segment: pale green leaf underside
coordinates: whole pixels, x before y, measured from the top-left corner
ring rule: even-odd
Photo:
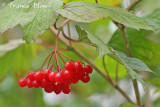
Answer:
[[[127,11],[122,9],[122,8],[117,7],[113,7],[105,5],[92,3],[82,2],[74,2],[67,4],[64,9],[57,10],[58,13],[65,17],[78,22],[83,22],[87,23],[98,20],[98,19],[106,17],[110,17],[114,20],[129,27],[137,29],[146,29],[151,30],[151,29],[144,20]]]
[[[145,19],[150,27],[151,27],[155,30],[156,30],[160,29],[160,8],[159,8],[155,10],[151,13],[143,17],[143,19]]]
[[[75,25],[76,30],[78,34],[80,41],[81,42],[88,43],[86,44],[91,44],[91,41],[88,39],[87,34],[84,29],[83,31],[78,25]]]
[[[92,42],[93,44],[94,42],[97,46],[97,49],[99,53],[99,58],[103,57],[104,55],[110,53],[109,47],[96,35],[89,30],[90,29],[85,29],[85,30],[87,33],[87,35]]]
[[[20,24],[21,25],[23,30],[24,40],[26,40],[27,43],[31,42],[31,40],[35,40],[36,36],[42,33],[47,29],[48,29],[50,25],[52,25],[55,21],[58,15],[55,11],[60,8],[63,4],[61,0],[15,0],[5,7],[1,8],[0,11],[0,32],[2,33],[7,30],[7,29],[12,28],[18,24]],[[30,6],[26,8],[19,7],[19,8],[17,7],[21,5]],[[37,4],[45,6],[40,8],[38,6],[34,6],[34,4]]]

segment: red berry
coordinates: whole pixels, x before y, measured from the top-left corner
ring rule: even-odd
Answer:
[[[66,70],[62,72],[62,74],[64,77],[64,79],[70,79],[71,77],[71,72],[68,70]]]
[[[67,85],[62,89],[64,90],[62,90],[64,94],[69,94],[71,90],[69,86]]]
[[[84,75],[81,79],[82,82],[86,83],[90,81],[90,77],[87,73],[87,75]]]
[[[53,91],[52,87],[46,87],[48,88],[44,88],[45,92],[50,93]]]
[[[75,65],[71,62],[66,62],[64,66],[66,70],[73,70],[74,66]]]
[[[74,69],[77,70],[78,70],[78,71],[83,69],[83,67],[81,63],[82,62],[75,62],[74,65]]]
[[[56,72],[50,72],[50,74],[48,76],[49,80],[53,82],[55,82],[55,78]]]
[[[61,90],[60,86],[57,84],[55,87],[54,91],[57,95],[60,94]]]
[[[43,74],[40,72],[36,72],[34,75],[35,80],[40,81],[43,79]]]
[[[49,69],[45,69],[43,72],[44,78],[47,79],[48,79],[48,75],[50,74],[51,70]]]
[[[92,66],[88,65],[85,65],[84,70],[85,72],[89,74],[92,73],[93,69]]]
[[[25,78],[21,78],[18,82],[19,86],[21,87],[25,87],[26,86],[26,82],[27,82]]]
[[[48,80],[44,79],[41,81],[41,86],[44,88],[49,86],[50,84],[50,82]]]
[[[30,80],[34,80],[34,76],[35,72],[30,72],[28,73],[28,77]]]
[[[38,81],[34,80],[32,83],[32,85],[35,89],[36,88],[40,87],[40,83]]]
[[[63,82],[63,77],[61,73],[59,71],[55,76],[55,81],[58,82]]]
[[[79,78],[74,77],[72,80],[72,82],[73,84],[77,84],[79,80]]]
[[[27,88],[32,88],[32,82],[28,77],[27,79],[27,83],[25,84],[29,87]]]

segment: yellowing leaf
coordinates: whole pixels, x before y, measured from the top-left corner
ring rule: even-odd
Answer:
[[[110,6],[116,6],[122,2],[124,0],[98,0],[98,3],[101,4],[102,4]],[[83,1],[81,0],[63,0],[64,3],[68,3],[78,1]],[[85,2],[95,3],[95,0],[82,0]]]

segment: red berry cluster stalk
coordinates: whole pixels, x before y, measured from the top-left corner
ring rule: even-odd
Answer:
[[[44,88],[45,92],[49,93],[54,92],[57,94],[61,93],[62,92],[65,94],[69,94],[71,90],[70,87],[71,84],[76,84],[80,80],[85,83],[89,82],[90,81],[90,77],[89,74],[91,74],[93,70],[93,69],[90,65],[86,65],[80,61],[75,59],[70,58],[61,52],[57,50],[57,43],[58,39],[57,38],[56,41],[55,50],[50,53],[47,57],[43,64],[39,69],[34,72],[29,72],[27,77],[25,78],[21,78],[18,82],[18,83],[20,87],[24,87],[26,86],[29,88],[40,88],[38,87]],[[64,63],[64,67],[61,66],[58,61],[58,55]],[[60,55],[62,55],[70,60],[69,62],[65,62],[62,56]],[[43,70],[43,66],[44,66],[47,60],[48,60],[48,64],[47,68]],[[55,70],[51,70],[54,66]],[[54,61],[56,61],[56,65],[55,66]],[[56,37],[58,38],[58,36]],[[52,60],[52,64],[51,62]],[[58,34],[59,36],[59,33]]]

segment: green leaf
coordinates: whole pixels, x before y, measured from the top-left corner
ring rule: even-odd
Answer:
[[[160,8],[157,9],[153,11],[153,12],[149,14],[144,16],[143,19],[145,19],[150,27],[151,27],[155,30],[156,30],[160,29]]]
[[[106,55],[105,58],[105,63],[107,67],[107,69],[111,77],[114,79],[117,77],[115,77],[116,71],[116,67],[117,61],[111,57],[110,57]],[[126,70],[125,66],[120,63],[118,65],[118,75],[119,79],[123,79],[126,75],[128,75],[126,71]],[[103,59],[102,61],[103,58],[98,59],[100,58],[96,58],[94,62],[95,62],[96,66],[100,68],[98,69],[101,69],[105,74],[105,70],[103,64]]]
[[[27,23],[31,21],[36,13],[34,8],[30,6],[27,8],[19,8],[13,7],[13,5],[17,6],[19,5],[23,5],[21,4],[25,5],[33,3],[34,0],[16,0],[10,3],[6,6],[1,8],[0,11],[0,21],[1,19],[0,24],[0,32],[2,33],[7,30],[7,29],[12,28],[18,24],[21,24],[23,26],[27,24]]]
[[[131,27],[137,29],[146,29],[151,30],[151,29],[144,20],[127,11],[122,9],[122,8],[108,6],[99,4],[83,2],[73,2],[68,4],[67,4],[64,9],[57,10],[57,12],[63,16],[72,20],[74,20],[78,22],[83,22],[87,23],[95,21],[101,18],[108,17],[108,16],[112,18],[116,21],[127,26],[127,27]]]
[[[122,2],[124,0],[98,0],[98,4],[102,4],[112,6],[116,6]],[[68,3],[78,1],[83,1],[81,0],[63,0],[65,4],[66,3],[67,4]],[[82,0],[85,2],[96,3],[96,1],[94,0]]]
[[[152,72],[143,62],[135,58],[130,58],[128,57],[123,53],[119,51],[117,51],[113,49],[111,49],[113,53],[112,54],[108,54],[108,56],[109,56],[116,60],[125,66],[128,73],[132,78],[133,79],[137,79],[144,87],[145,85],[145,84],[141,77],[137,72],[136,74],[136,71],[140,71],[144,70],[150,72]]]
[[[37,11],[36,15],[35,15],[33,20],[25,26],[24,27],[23,29],[24,33],[24,38],[22,39],[26,40],[27,43],[29,43],[32,41],[30,40],[35,40],[38,35],[41,34],[47,29],[55,22],[58,15],[55,11],[55,10],[59,9],[62,5],[62,1],[60,0],[41,0],[44,2],[39,2],[39,4],[45,5],[48,7],[46,8],[39,8]]]
[[[87,34],[87,35],[92,42],[93,44],[94,42],[97,46],[97,49],[99,53],[99,58],[103,57],[104,55],[110,53],[109,47],[96,35],[89,29],[85,27],[85,24],[80,27],[84,28]]]
[[[160,65],[159,60],[160,62],[160,44],[154,42],[146,38],[147,32],[148,31],[142,30],[139,31],[134,29],[128,28],[126,30],[127,36],[129,43],[132,55],[132,57],[133,57],[137,58],[141,60],[147,65],[150,67],[152,67],[156,65]],[[117,30],[113,35],[108,44],[108,45],[112,47],[116,50],[117,50],[121,51],[125,53],[126,52],[123,40],[121,31],[119,30]]]
[[[0,32],[2,33],[7,30],[7,29],[12,28],[18,24],[19,24],[22,26],[24,37],[23,39],[28,43],[32,42],[31,41],[31,40],[35,40],[38,35],[43,33],[46,29],[48,29],[50,25],[52,25],[55,21],[58,15],[55,11],[58,9],[60,9],[63,4],[61,0],[15,0],[5,7],[1,8],[0,11]],[[23,5],[27,7],[28,8],[19,7],[17,7],[21,5]],[[38,5],[40,6],[44,6],[42,7],[38,7]]]
[[[136,71],[144,71],[151,72],[153,71],[149,69],[146,65],[147,64],[145,64],[140,60],[136,58],[127,57],[123,52],[118,51],[114,51],[115,53],[113,54],[117,54],[117,55],[123,63],[125,62],[124,66],[125,65],[127,67],[131,68]]]
[[[86,44],[91,44],[92,42],[88,39],[87,34],[84,29],[83,31],[79,26],[75,25],[76,30],[78,34],[80,41],[81,42],[88,43]]]

